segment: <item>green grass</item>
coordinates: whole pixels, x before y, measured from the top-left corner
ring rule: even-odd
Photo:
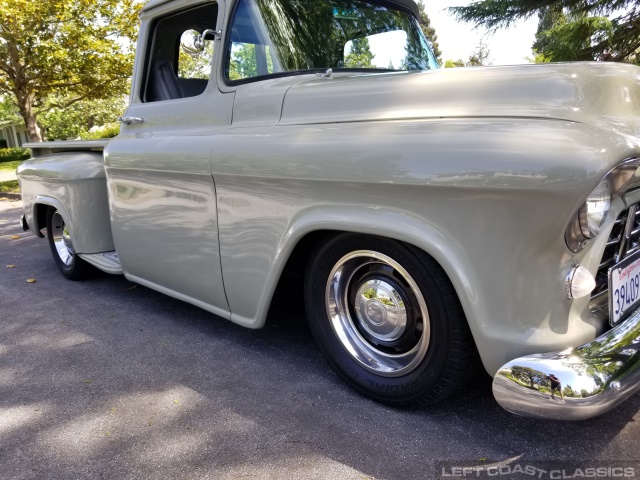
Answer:
[[[14,161],[2,162],[0,164],[0,172],[9,172],[13,171],[14,172],[19,165],[24,161],[20,160],[16,160],[18,161]]]
[[[20,192],[19,184],[17,180],[9,180],[11,181],[0,182],[0,197],[2,193],[10,193],[19,194]]]

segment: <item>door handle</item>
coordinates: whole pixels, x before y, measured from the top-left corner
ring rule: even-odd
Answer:
[[[126,125],[131,125],[135,123],[143,123],[145,119],[138,117],[124,117],[120,116],[117,120]]]

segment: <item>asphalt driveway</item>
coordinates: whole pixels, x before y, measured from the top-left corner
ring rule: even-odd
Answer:
[[[525,462],[541,465],[551,461],[622,463],[640,459],[640,394],[601,418],[575,423],[553,423],[517,417],[502,410],[492,398],[490,377],[481,375],[454,398],[433,409],[396,410],[363,398],[344,385],[327,367],[309,335],[295,280],[280,291],[265,330],[246,330],[189,305],[128,282],[124,277],[103,275],[82,283],[65,280],[55,268],[46,240],[19,231],[20,202],[0,201],[0,478],[37,479],[94,478],[132,479],[189,478],[235,479],[244,478],[383,478],[387,479],[436,478],[442,472],[434,467],[439,460],[483,464]]]

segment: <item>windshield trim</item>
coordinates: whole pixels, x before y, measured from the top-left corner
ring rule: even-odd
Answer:
[[[294,70],[274,73],[266,75],[256,76],[238,80],[229,80],[225,85],[232,86],[237,86],[243,84],[272,79],[282,78],[294,76],[313,75],[318,76],[326,72],[327,69],[323,68],[313,68],[315,69]],[[410,71],[406,70],[375,68],[347,68],[341,67],[339,68],[332,68],[333,73],[369,73],[373,74],[388,73],[409,73]]]
[[[228,48],[232,32],[232,28],[226,28],[223,47],[221,76],[223,83],[226,87],[236,87],[240,85],[258,82],[263,80],[322,73],[326,72],[326,68],[319,68],[299,70],[292,70],[262,75],[236,80],[231,80],[228,76],[229,72],[227,67],[230,63],[231,49]],[[391,6],[395,9],[409,15],[412,21],[416,23],[419,28],[419,23],[414,11],[407,6],[395,0],[362,0],[371,3],[387,7]],[[339,72],[349,72],[347,71],[366,73],[384,73],[407,72],[408,70],[387,69],[373,68],[368,69],[348,68],[334,68],[333,70]],[[236,12],[241,0],[234,0],[229,19],[229,24],[231,24],[235,18]],[[425,38],[430,54],[435,58],[429,41]]]

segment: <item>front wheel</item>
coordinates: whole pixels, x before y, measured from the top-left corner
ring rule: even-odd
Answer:
[[[46,222],[48,241],[56,264],[63,275],[69,279],[74,280],[80,280],[88,277],[92,272],[92,267],[75,253],[70,233],[60,212],[54,207],[49,207],[47,211],[47,217]]]
[[[339,375],[360,392],[376,400],[395,405],[415,404],[428,405],[442,400],[466,382],[474,372],[478,364],[477,351],[456,293],[445,273],[435,260],[418,249],[390,239],[353,234],[340,234],[316,249],[308,267],[305,280],[305,299],[311,329],[321,349]]]

